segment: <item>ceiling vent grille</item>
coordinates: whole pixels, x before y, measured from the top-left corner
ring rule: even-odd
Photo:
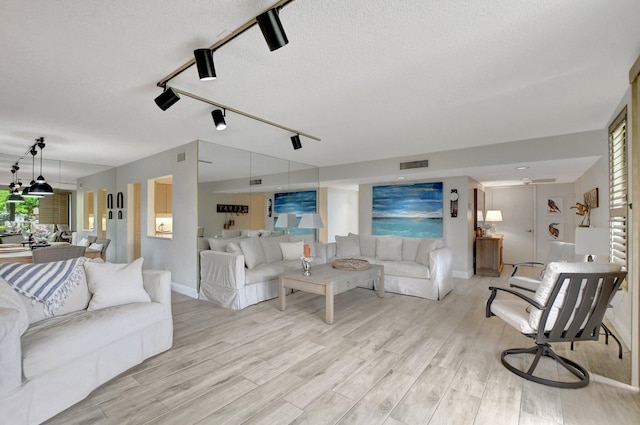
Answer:
[[[426,168],[430,165],[428,160],[419,160],[417,161],[406,162],[400,163],[400,170],[412,169],[421,168]]]
[[[250,180],[249,184],[252,186],[255,185],[260,185],[262,184],[262,180],[260,179],[252,179],[254,180]]]
[[[177,162],[181,162],[186,160],[186,152],[182,152],[177,154]]]
[[[556,182],[556,178],[545,178],[541,179],[532,179],[531,182],[535,184],[544,183],[552,183]]]

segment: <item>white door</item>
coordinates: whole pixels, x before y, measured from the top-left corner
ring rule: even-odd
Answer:
[[[503,221],[496,224],[496,233],[504,234],[503,247],[503,261],[507,264],[513,264],[528,261],[534,261],[534,190],[533,186],[518,186],[516,187],[494,188],[492,192],[492,207],[486,209],[499,209],[502,213]]]

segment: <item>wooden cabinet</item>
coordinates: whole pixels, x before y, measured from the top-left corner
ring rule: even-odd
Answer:
[[[492,235],[483,237],[476,238],[476,274],[483,276],[490,276],[499,277],[503,268],[503,235]]]
[[[155,199],[154,206],[156,214],[172,214],[172,184],[155,183]]]

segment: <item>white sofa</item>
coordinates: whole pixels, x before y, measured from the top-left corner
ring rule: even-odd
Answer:
[[[168,271],[141,270],[141,261],[138,270],[130,269],[135,262],[128,265],[115,265],[106,263],[87,271],[88,283],[84,273],[76,287],[72,288],[63,304],[53,317],[47,317],[42,303],[33,304],[31,300],[15,291],[5,279],[0,280],[0,424],[38,424],[85,398],[92,390],[147,358],[167,350],[172,346],[173,330],[171,307],[171,277]],[[109,269],[137,273],[135,293],[123,288],[134,288],[120,278],[123,274],[110,274]],[[118,281],[105,284],[110,276],[119,276]],[[84,270],[92,261],[80,265]]]
[[[288,257],[283,255],[281,244],[287,244],[288,248],[296,248],[289,244],[298,244],[301,251],[304,242],[310,246],[313,259],[312,265],[326,263],[326,244],[313,243],[313,236],[278,235],[274,236],[227,238],[201,238],[199,243],[200,255],[200,277],[199,298],[214,302],[229,309],[240,310],[250,305],[278,297],[278,275],[284,271],[301,269],[301,252],[296,251]]]
[[[385,292],[389,292],[420,297],[433,300],[441,300],[453,289],[452,274],[452,252],[450,248],[446,247],[444,239],[414,238],[404,238],[393,236],[374,236],[350,234],[346,236],[335,236],[336,242],[327,245],[327,257],[330,262],[334,258],[359,258],[368,260],[370,263],[384,266],[385,279],[384,280]],[[372,287],[377,290],[377,280]]]

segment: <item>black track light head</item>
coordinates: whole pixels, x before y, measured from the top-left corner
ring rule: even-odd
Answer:
[[[218,109],[212,111],[212,116],[217,130],[222,130],[226,129],[227,125],[226,126],[225,115],[226,115],[222,110]]]
[[[293,149],[296,150],[300,149],[302,146],[299,135],[295,135],[291,137],[291,141],[293,146]]]
[[[199,75],[201,81],[205,81],[212,80],[216,79],[216,76],[213,58],[213,54],[212,50],[207,48],[197,49],[193,52]]]
[[[276,50],[288,44],[288,40],[283,27],[280,21],[278,11],[275,7],[256,17],[257,22],[269,47],[270,51]]]
[[[176,93],[174,91],[172,88],[168,88],[155,98],[155,102],[159,108],[165,111],[179,100],[180,100],[180,96]]]

